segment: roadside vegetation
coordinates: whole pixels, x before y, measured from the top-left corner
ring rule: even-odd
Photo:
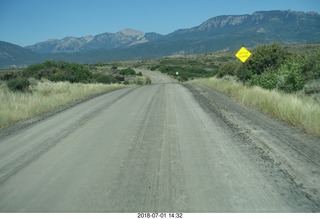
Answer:
[[[227,62],[218,69],[214,78],[194,80],[194,83],[198,83],[221,91],[231,96],[235,99],[244,104],[255,108],[274,117],[278,118],[303,129],[308,133],[314,134],[320,136],[320,50],[307,50],[296,53],[290,52],[289,49],[277,44],[258,46],[253,51],[252,57],[244,64],[236,61]]]
[[[157,70],[170,76],[181,82],[186,82],[184,81],[192,80],[196,78],[209,77],[215,76],[218,72],[220,67],[225,63],[230,61],[234,59],[232,52],[217,52],[215,53],[209,53],[197,55],[189,56],[185,56],[166,58],[161,59],[156,63],[152,63],[152,65],[147,67],[151,70]],[[143,65],[143,63],[140,64]]]
[[[320,44],[312,44],[284,46],[277,44],[259,46],[251,50],[252,55],[245,64],[238,61],[234,55],[236,51],[226,51],[193,55],[168,57],[159,59],[113,63],[103,63],[82,65],[56,61],[47,61],[43,63],[30,66],[22,70],[0,70],[0,92],[2,96],[10,96],[2,94],[23,95],[36,95],[35,87],[41,85],[44,80],[46,84],[67,83],[71,87],[75,85],[88,86],[99,84],[113,85],[115,84],[128,85],[132,84],[139,85],[151,84],[151,80],[133,69],[142,68],[160,71],[181,82],[192,81],[221,91],[233,97],[242,103],[256,108],[270,115],[302,128],[309,133],[320,135],[320,118],[319,114],[320,104]],[[4,118],[3,109],[4,103],[1,99],[0,117]],[[18,99],[12,96],[11,101]]]
[[[0,85],[0,100],[1,104],[0,109],[0,129],[4,128],[21,120],[29,119],[48,112],[56,110],[62,106],[74,104],[80,101],[99,94],[125,87],[125,85],[117,84],[90,84],[63,82],[52,82],[44,79],[40,81],[33,81],[26,91],[22,92],[10,90],[5,84]]]
[[[197,79],[191,82],[206,86],[220,91],[230,96],[237,101],[243,104],[254,108],[269,115],[287,122],[304,130],[308,133],[320,136],[320,102],[309,96],[298,93],[286,93],[275,90],[265,89],[258,86],[246,86],[232,78],[225,77],[224,79],[215,78]]]
[[[109,64],[83,65],[70,63],[59,61],[46,61],[44,63],[33,65],[21,70],[0,70],[0,129],[9,126],[18,121],[32,118],[47,112],[53,111],[65,105],[70,105],[93,96],[117,89],[123,88],[129,85],[142,85],[151,83],[150,79],[142,75],[141,72],[136,73],[132,68],[119,68],[119,65],[113,63]]]
[[[207,53],[199,55],[164,58],[152,63],[148,68],[152,70],[158,70],[182,82],[199,78],[208,78],[213,77],[220,78],[232,76],[238,81],[249,86],[258,86],[270,90],[274,89],[288,93],[303,91],[310,95],[319,93],[320,87],[320,44],[295,45],[289,46],[284,46],[277,44],[264,45],[251,49],[252,55],[245,64],[241,63],[234,55],[236,51],[228,52]],[[140,65],[148,65],[141,62]]]
[[[303,129],[308,133],[316,134],[320,136],[320,44],[312,44],[284,46],[278,44],[262,45],[255,48],[251,49],[252,55],[245,64],[241,63],[234,55],[237,51],[227,52],[210,53],[192,56],[185,56],[160,59],[157,63],[153,63],[149,68],[152,70],[158,70],[182,82],[190,81],[201,84],[225,93],[242,103],[255,108],[274,117],[278,118]]]
[[[55,82],[66,81],[72,83],[80,83],[89,84],[95,83],[112,84],[116,83],[123,84],[130,84],[135,82],[134,78],[143,76],[141,75],[143,74],[135,72],[132,68],[123,68],[119,63],[115,63],[105,64],[101,63],[89,65],[81,64],[69,63],[62,61],[45,61],[44,63],[31,65],[24,69],[20,70],[2,70],[0,73],[0,81],[11,83],[22,83],[23,79],[26,83],[26,80],[33,79],[37,80],[46,79],[50,81]]]

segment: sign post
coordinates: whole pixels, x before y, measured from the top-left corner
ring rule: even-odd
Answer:
[[[242,67],[243,74],[244,74],[242,78],[243,80],[243,84],[245,84],[246,78],[246,70],[244,64],[248,59],[251,55],[251,52],[248,50],[242,45],[242,46],[235,55],[243,64]]]

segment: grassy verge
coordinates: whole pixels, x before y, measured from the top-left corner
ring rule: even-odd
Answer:
[[[239,102],[245,105],[253,107],[267,114],[285,121],[304,130],[308,133],[320,136],[320,103],[311,98],[295,94],[288,94],[273,90],[266,90],[262,88],[254,86],[255,87],[248,87],[234,81],[214,78],[208,79],[198,79],[191,82],[200,84],[220,91],[232,97]]]
[[[41,114],[52,111],[62,106],[74,103],[85,99],[93,95],[96,95],[105,92],[125,87],[125,85],[113,84],[72,84],[68,82],[59,82],[55,83],[47,81],[37,83],[30,88],[30,92],[12,92],[3,84],[0,88],[0,129],[9,126],[18,121],[32,118]]]

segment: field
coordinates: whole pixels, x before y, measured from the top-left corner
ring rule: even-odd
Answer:
[[[62,106],[74,104],[89,97],[124,87],[127,85],[113,84],[86,84],[76,83],[72,84],[68,82],[52,82],[44,80],[30,86],[30,90],[26,92],[16,92],[9,90],[5,84],[0,85],[0,129],[1,129],[19,121],[29,119],[47,112],[53,111]]]

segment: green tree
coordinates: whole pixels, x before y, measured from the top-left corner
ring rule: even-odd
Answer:
[[[252,73],[253,74],[261,74],[267,69],[276,69],[288,58],[289,54],[286,49],[281,46],[282,45],[276,44],[275,43],[271,45],[267,45],[259,46],[253,51],[252,56],[245,64],[245,65]]]
[[[280,66],[277,71],[278,79],[277,88],[286,92],[295,92],[302,89],[305,83],[305,82],[301,73],[301,68],[299,64],[294,59],[290,59],[285,63]]]

